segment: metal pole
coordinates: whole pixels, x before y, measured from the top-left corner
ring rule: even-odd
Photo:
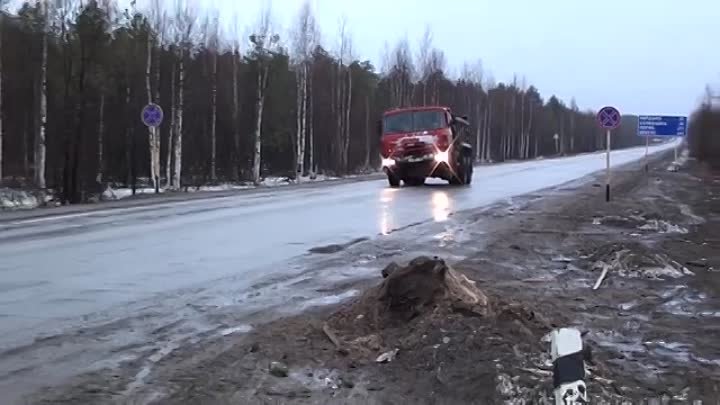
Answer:
[[[159,172],[159,167],[154,167],[155,163],[154,156],[150,156],[153,162],[154,163],[150,165],[155,168],[154,169],[151,174],[151,176],[154,180],[155,188],[155,193],[159,195],[159,189],[160,189],[159,185],[160,177],[155,173]],[[159,136],[159,128],[153,125],[152,129],[154,142],[158,140]],[[159,149],[156,153],[160,153]],[[153,145],[153,151],[155,146]]]
[[[674,163],[677,164],[678,158],[678,148],[676,144],[674,147]]]
[[[610,202],[610,182],[611,178],[610,163],[611,141],[611,131],[608,129],[606,132],[606,143],[607,147],[606,160],[606,202]]]
[[[649,138],[650,138],[647,134],[646,136],[646,140],[645,159],[645,171],[648,172],[649,170]]]

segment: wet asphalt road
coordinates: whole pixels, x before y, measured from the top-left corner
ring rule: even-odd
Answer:
[[[240,195],[208,200],[196,200],[163,205],[99,211],[0,223],[0,336],[6,336],[9,332],[54,318],[79,316],[115,305],[206,281],[241,275],[250,281],[263,276],[252,270],[299,255],[316,246],[346,243],[357,238],[369,238],[428,220],[443,221],[450,212],[483,206],[495,201],[569,181],[603,168],[604,154],[595,154],[561,159],[482,167],[476,170],[473,184],[470,188],[451,187],[438,182],[419,188],[389,189],[384,181],[371,181],[309,189],[281,190],[244,196]],[[642,157],[644,148],[612,153],[613,164],[621,164]]]
[[[31,363],[43,363],[48,351],[34,348],[30,357],[4,356],[2,352],[29,344],[33,338],[63,335],[63,329],[77,326],[90,319],[106,322],[121,319],[119,312],[133,312],[132,304],[163,297],[184,305],[191,295],[184,292],[198,286],[211,284],[221,286],[232,278],[234,291],[240,291],[269,276],[281,276],[291,268],[288,264],[313,248],[351,242],[360,238],[373,238],[420,223],[445,221],[450,213],[484,206],[500,200],[575,180],[605,168],[605,155],[601,153],[566,158],[477,167],[472,187],[451,187],[433,180],[426,187],[390,189],[385,181],[376,180],[303,189],[295,188],[127,208],[117,208],[0,222],[0,389],[18,381],[18,372]],[[612,152],[612,165],[618,165],[642,158],[645,152],[644,148]],[[84,367],[103,358],[102,348],[91,358],[78,357],[70,367]],[[222,288],[213,292],[213,301],[222,302]],[[651,152],[668,149],[672,143],[651,148]],[[133,342],[126,333],[122,343]],[[35,378],[48,377],[40,372]]]

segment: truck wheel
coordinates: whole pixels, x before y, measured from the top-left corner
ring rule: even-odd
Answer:
[[[409,178],[404,180],[404,181],[406,185],[415,187],[424,185],[425,181],[425,178]]]
[[[464,178],[462,173],[464,169],[460,168],[457,173],[454,174],[449,180],[449,184],[454,185],[460,185],[465,184],[464,182]]]
[[[449,181],[451,185],[462,185],[466,184],[466,175],[467,169],[466,158],[463,156],[459,156],[457,164],[454,166],[457,168],[455,172]]]
[[[400,185],[400,180],[395,174],[388,170],[387,174],[388,182],[391,188],[392,187],[399,187]]]
[[[467,166],[465,176],[465,184],[469,185],[472,181],[473,171],[474,169],[472,157],[468,157],[467,162]]]

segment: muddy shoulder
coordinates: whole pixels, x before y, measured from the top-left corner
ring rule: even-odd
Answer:
[[[398,404],[402,403],[439,404],[552,403],[552,377],[548,333],[555,328],[569,326],[580,329],[584,337],[588,392],[594,403],[636,402],[653,399],[674,403],[716,403],[720,395],[720,263],[720,172],[712,171],[689,159],[679,170],[658,159],[646,174],[637,163],[614,173],[613,200],[606,203],[600,184],[561,187],[539,198],[529,198],[511,211],[501,207],[477,213],[485,219],[476,223],[494,230],[477,254],[451,266],[440,257],[421,256],[407,263],[395,263],[378,271],[377,279],[361,283],[364,293],[335,306],[312,309],[300,315],[254,325],[253,330],[178,349],[164,360],[142,389],[142,403],[175,404]],[[111,382],[94,392],[81,385],[63,392],[63,398],[94,403],[126,401],[119,382],[114,390]],[[473,187],[483,187],[480,178]]]

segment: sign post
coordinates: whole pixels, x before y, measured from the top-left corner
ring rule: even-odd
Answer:
[[[621,120],[621,114],[615,107],[607,106],[600,109],[597,114],[596,118],[601,128],[606,129],[606,145],[607,149],[606,156],[606,201],[610,202],[610,183],[611,175],[610,164],[611,142],[611,131],[619,127]]]
[[[158,137],[157,129],[162,123],[164,116],[162,108],[158,105],[154,103],[149,103],[142,109],[141,116],[141,120],[150,130],[152,134],[152,138],[149,142],[154,142]],[[159,193],[159,185],[160,179],[158,174],[159,168],[159,162],[156,162],[155,157],[151,155],[151,176],[153,180],[155,188],[155,193]]]
[[[645,158],[646,164],[645,166],[646,172],[649,172],[649,141],[650,137],[648,135],[646,138],[646,145]]]
[[[555,133],[553,137],[554,141],[555,141],[556,153],[557,154],[559,154],[560,153],[559,148],[559,134]]]
[[[687,116],[654,116],[642,115],[638,117],[638,122],[637,135],[646,137],[646,171],[648,171],[648,159],[649,139],[652,137],[685,137],[687,134]],[[674,148],[674,162],[677,162],[678,158],[677,144]]]

